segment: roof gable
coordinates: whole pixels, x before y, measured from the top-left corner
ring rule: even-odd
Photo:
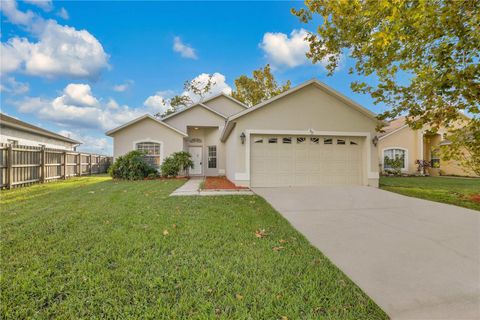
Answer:
[[[187,136],[187,134],[161,121],[150,115],[146,114],[122,125],[116,128],[110,130],[105,133],[106,135],[110,136],[116,132],[117,132],[123,129],[141,121],[145,119],[150,119],[161,125],[162,125],[185,137]]]
[[[197,107],[201,107],[221,117],[226,119],[227,117],[224,115],[206,105],[202,103],[198,103],[191,106],[185,108],[167,116],[162,118],[162,121],[175,117],[182,114],[187,111]]]

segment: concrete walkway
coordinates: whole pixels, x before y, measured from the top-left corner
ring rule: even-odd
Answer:
[[[202,177],[191,177],[186,183],[174,191],[170,196],[207,196],[230,195],[254,195],[253,191],[247,190],[200,190],[200,185],[204,178]]]
[[[287,219],[376,302],[392,319],[480,319],[480,212],[449,205],[412,198],[369,187],[302,187],[296,188],[254,188],[255,192],[263,197]]]

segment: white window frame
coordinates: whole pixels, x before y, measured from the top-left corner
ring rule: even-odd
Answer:
[[[144,139],[133,141],[133,145],[132,150],[137,150],[137,144],[140,143],[147,142],[156,143],[160,144],[160,157],[159,166],[158,170],[160,170],[160,167],[163,162],[164,159],[163,146],[164,145],[162,141],[155,140],[150,138],[146,138]]]
[[[408,153],[408,149],[401,147],[386,147],[388,148],[383,148],[382,151],[381,165],[383,170],[386,170],[384,165],[385,151],[398,149],[399,150],[403,150],[404,152],[405,157],[404,162],[404,167],[400,168],[402,172],[408,171],[409,158]]]
[[[218,167],[218,156],[217,151],[218,149],[216,145],[209,145],[211,146],[207,146],[207,169],[217,169]],[[210,167],[210,160],[214,158],[215,160],[215,165],[214,167]],[[215,148],[214,151],[215,154],[213,155],[210,154],[210,148]]]

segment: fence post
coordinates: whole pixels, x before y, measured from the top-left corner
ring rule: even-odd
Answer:
[[[89,159],[88,162],[90,165],[89,172],[91,176],[92,174],[92,156],[90,153],[90,157],[87,158]]]
[[[44,183],[46,180],[46,153],[45,146],[42,146],[41,157],[41,183]]]
[[[10,189],[12,188],[13,184],[13,146],[11,143],[8,147],[7,160],[8,182],[8,184],[7,188]]]
[[[64,151],[63,154],[63,163],[64,171],[63,178],[64,180],[67,179],[67,151]]]
[[[81,153],[78,153],[77,156],[77,176],[80,177],[81,175]]]

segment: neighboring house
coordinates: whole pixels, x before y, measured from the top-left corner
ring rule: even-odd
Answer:
[[[445,175],[476,176],[471,172],[467,171],[463,168],[455,161],[440,161],[439,151],[440,145],[447,145],[451,142],[445,139],[447,132],[446,128],[442,128],[435,133],[431,133],[427,128],[420,130],[413,130],[405,123],[405,117],[401,117],[393,120],[383,129],[383,133],[379,134],[378,149],[378,154],[381,171],[391,169],[383,163],[386,156],[391,159],[396,158],[403,158],[403,165],[400,172],[407,174],[419,174],[417,160],[426,161],[433,167],[427,170],[429,171],[424,173],[436,176],[440,174]]]
[[[373,113],[317,80],[311,80],[255,106],[248,108],[240,102],[225,94],[220,94],[159,120],[149,115],[145,115],[105,133],[113,138],[114,158],[133,150],[146,150],[151,162],[159,166],[164,158],[177,151],[187,151],[193,156],[194,168],[189,172],[193,175],[224,175],[237,185],[258,187],[275,186],[340,185],[363,185],[378,186],[379,179],[377,150],[372,141],[376,134],[377,119]]]
[[[4,114],[0,113],[0,143],[31,146],[43,146],[47,148],[51,148],[67,150],[74,150],[81,142],[72,139],[47,130],[41,128],[22,121]]]

